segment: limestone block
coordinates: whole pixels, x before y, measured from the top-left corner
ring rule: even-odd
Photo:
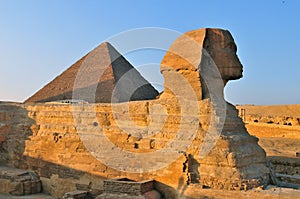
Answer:
[[[77,190],[76,191],[68,192],[64,194],[63,199],[92,199],[91,195],[88,193],[90,192]]]
[[[3,187],[1,187],[0,192],[1,193],[14,195],[18,196],[27,195],[33,194],[42,192],[41,191],[41,182],[40,180],[34,173],[18,169],[0,166],[0,180],[3,184]]]

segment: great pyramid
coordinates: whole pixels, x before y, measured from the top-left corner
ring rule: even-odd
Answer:
[[[101,44],[78,61],[32,96],[25,101],[25,103],[47,102],[51,101],[75,99],[76,100],[83,100],[90,103],[100,103],[121,102],[135,100],[139,100],[154,99],[159,94],[148,81],[146,81],[136,69],[108,42],[106,42]]]

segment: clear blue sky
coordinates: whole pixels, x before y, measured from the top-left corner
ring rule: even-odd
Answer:
[[[18,1],[0,0],[0,65],[1,69],[0,78],[0,101],[22,101],[29,97],[80,58],[109,37],[132,28],[157,27],[167,28],[182,32],[205,27],[216,27],[230,30],[238,46],[238,54],[244,66],[244,78],[229,83],[225,91],[227,100],[235,104],[300,104],[300,98],[300,69],[299,65],[300,57],[300,11],[300,0],[253,0],[249,1],[233,0],[202,0],[197,1],[155,0],[144,1],[138,0],[123,1],[109,0],[105,1],[55,0],[34,0]],[[148,59],[140,59],[136,56],[128,56],[129,61],[136,66],[151,62],[160,63],[163,53],[154,53],[149,51]],[[151,70],[159,70],[158,65],[153,67],[146,76],[151,76]]]

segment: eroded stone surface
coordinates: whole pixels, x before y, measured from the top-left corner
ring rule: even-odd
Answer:
[[[209,91],[203,77],[203,72],[211,69],[213,64],[220,70],[215,74],[215,78],[221,77],[225,85],[230,80],[238,79],[242,77],[243,66],[242,66],[236,53],[237,49],[236,45],[229,31],[220,29],[205,28],[188,32],[177,38],[165,55],[161,63],[161,72],[164,77],[164,94],[173,94],[187,97],[192,94],[183,92],[185,91],[176,92],[178,88],[182,88],[184,84],[189,84],[192,88],[199,101],[208,97]],[[184,77],[185,81],[178,81],[177,75],[178,76]]]
[[[207,84],[203,75],[212,75],[212,78],[217,82],[218,78],[222,78],[225,87],[227,81],[242,78],[242,66],[236,54],[237,49],[233,39],[229,31],[217,29],[212,29],[208,28],[188,32],[178,38],[170,48],[166,54],[161,64],[161,71],[165,79],[165,90],[161,97],[176,95],[187,96],[186,92],[177,92],[184,81],[179,81],[175,77],[180,75],[184,77],[187,83],[192,87],[194,92],[198,99],[210,98],[218,93],[211,93],[212,91]],[[257,144],[258,139],[249,135],[243,124],[242,120],[238,117],[238,113],[234,106],[227,104],[226,118],[220,138],[210,153],[204,158],[199,160],[195,158],[199,166],[198,173],[200,181],[203,185],[211,187],[230,189],[247,189],[268,183],[268,169],[266,166],[266,155],[263,149]],[[219,69],[219,74],[204,73],[215,66]],[[223,86],[220,90],[216,90],[222,96]],[[235,178],[240,180],[235,182]],[[203,125],[203,129],[207,130]]]

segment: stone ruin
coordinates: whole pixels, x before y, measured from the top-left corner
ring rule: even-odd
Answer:
[[[89,191],[93,197],[102,193],[107,179],[127,178],[136,181],[155,180],[153,188],[166,198],[178,198],[185,194],[185,190],[200,189],[204,187],[231,190],[245,190],[269,184],[269,170],[266,164],[266,153],[258,144],[258,139],[248,133],[235,107],[224,101],[223,89],[228,81],[242,78],[242,66],[236,54],[237,49],[231,34],[225,30],[207,28],[188,32],[176,39],[161,62],[161,71],[165,80],[163,93],[159,94],[109,43],[103,43],[84,57],[30,98],[23,104],[0,103],[0,164],[21,169],[32,170],[38,175],[43,185],[43,191],[61,199],[64,193],[76,190]],[[38,103],[74,98],[74,91],[78,91],[76,97],[89,103],[75,104],[53,103]],[[83,74],[89,74],[89,81],[85,78],[77,84],[76,79],[82,66],[86,66]],[[118,83],[127,72],[133,70],[130,76],[116,89]],[[104,75],[99,79],[96,75],[98,70]],[[89,97],[91,91],[96,95]],[[220,72],[215,73],[214,67]]]

